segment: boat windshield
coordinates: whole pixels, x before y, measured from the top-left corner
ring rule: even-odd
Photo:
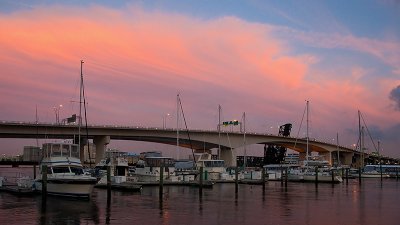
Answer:
[[[59,166],[61,167],[52,167],[53,173],[70,173],[69,167],[63,167]]]
[[[72,173],[77,174],[75,175],[80,175],[84,173],[82,168],[78,167],[70,167]]]
[[[206,160],[208,161],[204,161],[204,166],[207,167],[224,167],[224,161],[222,160]]]

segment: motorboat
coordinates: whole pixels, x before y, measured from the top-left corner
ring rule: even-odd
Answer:
[[[107,149],[106,153],[106,157],[99,162],[95,167],[93,176],[99,179],[98,186],[105,185],[107,184],[107,167],[110,167],[110,176],[112,184],[118,184],[126,182],[130,179],[128,179],[129,168],[128,161],[125,154],[116,149]]]
[[[89,174],[85,174],[80,159],[80,154],[78,146],[79,145],[67,143],[45,143],[42,148],[43,152],[43,159],[41,160],[39,174],[38,178],[34,180],[33,188],[38,191],[42,191],[42,184],[44,172],[43,170],[44,166],[47,166],[47,194],[52,195],[80,197],[89,198],[92,192],[94,186],[97,182],[97,179],[93,177]]]
[[[138,182],[156,182],[160,181],[161,171],[163,172],[163,180],[166,180],[174,182],[181,181],[180,177],[175,175],[175,161],[172,157],[168,157],[162,156],[161,152],[153,151],[151,152],[142,152],[140,158],[136,164],[136,166],[129,169],[129,175],[132,177],[136,177]]]

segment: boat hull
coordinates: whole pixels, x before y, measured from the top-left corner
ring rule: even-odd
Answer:
[[[339,176],[334,176],[332,181],[332,176],[328,175],[318,175],[318,182],[329,183],[340,183],[344,180]],[[316,176],[314,175],[303,175],[303,181],[306,182],[316,182]]]
[[[71,180],[53,179],[49,179],[47,182],[47,194],[50,195],[64,196],[73,197],[90,198],[93,188],[97,181],[93,180]],[[42,191],[42,182],[41,180],[37,180],[34,184],[34,188],[38,191]]]

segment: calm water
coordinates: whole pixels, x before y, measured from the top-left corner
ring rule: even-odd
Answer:
[[[264,224],[336,224],[357,224],[362,225],[371,224],[400,224],[400,214],[398,205],[400,201],[400,180],[386,179],[381,186],[380,179],[364,179],[362,185],[358,185],[358,180],[349,180],[349,184],[344,183],[335,185],[323,184],[318,185],[305,183],[289,183],[287,188],[281,186],[280,182],[268,182],[264,192],[259,185],[239,185],[239,190],[236,197],[234,184],[217,184],[211,189],[203,189],[203,193],[200,197],[198,188],[190,187],[164,186],[164,199],[160,204],[158,187],[144,187],[142,193],[128,193],[113,191],[110,204],[107,205],[107,190],[95,189],[92,196],[91,200],[87,201],[56,197],[48,197],[46,207],[42,206],[41,196],[29,197],[20,197],[0,192],[0,224],[163,224],[167,225],[182,224],[194,225],[199,224],[247,224],[251,225]],[[6,170],[0,167],[0,172]]]

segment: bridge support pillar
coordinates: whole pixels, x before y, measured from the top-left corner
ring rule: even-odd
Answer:
[[[340,161],[342,165],[347,165],[351,166],[353,162],[352,161],[354,153],[342,152],[340,152]]]
[[[105,151],[105,146],[109,144],[110,142],[110,136],[95,136],[93,140],[94,143],[96,147],[96,157],[95,162],[96,164],[100,162],[104,157]]]
[[[224,162],[226,167],[236,167],[237,163],[236,162],[236,155],[234,151],[235,150],[227,149],[221,149],[221,154],[220,158],[225,161]]]
[[[323,157],[324,160],[328,161],[331,166],[333,165],[332,154],[334,153],[330,152],[320,152],[319,155]]]

